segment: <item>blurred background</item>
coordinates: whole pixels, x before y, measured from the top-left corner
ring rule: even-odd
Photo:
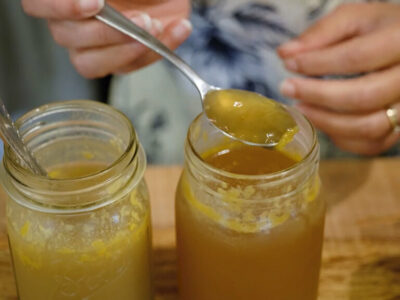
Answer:
[[[50,34],[46,21],[27,16],[22,10],[20,1],[0,1],[0,95],[14,119],[33,108],[50,102],[72,99],[90,99],[109,103],[124,112],[132,121],[147,154],[148,161],[153,164],[180,164],[183,160],[183,146],[187,129],[191,121],[201,110],[197,92],[181,74],[165,62],[160,61],[148,67],[128,74],[92,80],[85,79],[76,72],[69,59],[67,51],[56,44]],[[355,1],[325,0],[263,0],[257,1],[235,0],[230,1],[214,0],[193,0],[192,7],[191,21],[193,25],[193,31],[189,39],[178,48],[178,52],[204,79],[212,84],[226,88],[238,88],[254,91],[290,105],[293,100],[283,97],[279,92],[279,85],[286,77],[294,75],[286,71],[276,53],[276,47],[297,36],[317,20],[342,3]],[[324,133],[319,133],[322,158],[347,157],[359,156],[338,149]],[[400,151],[398,144],[382,155],[397,155]]]

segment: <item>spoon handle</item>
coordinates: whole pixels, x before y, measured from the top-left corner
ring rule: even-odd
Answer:
[[[22,141],[18,131],[15,127],[13,122],[2,100],[0,98],[0,130],[3,141],[11,147],[18,157],[34,174],[46,176],[47,174],[45,170],[41,167],[31,152],[27,147]]]
[[[183,60],[167,47],[157,39],[146,31],[141,28],[124,16],[119,12],[107,4],[103,8],[96,17],[99,20],[119,31],[127,35],[143,44],[165,58],[180,70],[197,88],[202,98],[204,98],[205,94],[211,89],[210,85],[200,78],[198,74],[187,64]]]

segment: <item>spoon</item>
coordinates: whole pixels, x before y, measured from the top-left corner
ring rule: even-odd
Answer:
[[[8,144],[16,154],[19,159],[29,168],[32,173],[43,176],[47,176],[47,172],[41,167],[32,153],[24,143],[21,138],[18,131],[13,122],[2,100],[0,98],[0,128],[1,136],[5,144]]]
[[[178,56],[161,42],[149,33],[138,26],[109,5],[105,4],[104,8],[96,16],[96,18],[111,27],[127,35],[143,44],[165,58],[182,72],[196,87],[201,97],[203,109],[211,123],[229,137],[240,141],[246,144],[267,147],[276,147],[281,140],[289,140],[297,131],[296,123],[292,117],[281,104],[265,97],[259,94],[247,91],[230,89],[226,90],[211,85],[206,82],[186,63]]]

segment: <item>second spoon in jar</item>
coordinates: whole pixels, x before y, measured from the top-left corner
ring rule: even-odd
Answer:
[[[98,19],[106,24],[138,41],[159,54],[170,62],[182,72],[195,86],[199,92],[202,100],[203,108],[209,120],[226,135],[247,144],[268,147],[276,147],[280,142],[284,144],[291,139],[297,131],[297,125],[295,121],[282,105],[275,101],[256,93],[242,90],[226,89],[222,89],[211,85],[206,82],[187,64],[178,56],[155,37],[135,24],[109,5],[106,4],[96,17]]]

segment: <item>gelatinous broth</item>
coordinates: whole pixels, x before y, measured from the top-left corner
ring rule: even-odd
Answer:
[[[226,216],[194,196],[193,185],[189,184],[188,174],[183,173],[177,192],[176,207],[177,238],[180,300],[316,300],[317,292],[324,224],[324,203],[316,198],[317,192],[309,193],[305,200],[304,208],[292,215],[290,213],[274,215],[274,211],[281,211],[280,203],[261,214],[266,216],[264,224],[256,218],[252,210],[244,211],[237,220],[228,220]],[[205,156],[203,160],[214,167],[234,173],[252,175],[272,173],[286,169],[298,163],[279,151],[241,145],[237,147],[219,150]],[[247,195],[258,192],[244,188],[241,192],[239,178],[236,183],[231,181],[224,191],[223,200],[227,206],[226,211],[237,211],[249,206],[241,206],[229,200],[229,193]],[[215,201],[221,201],[221,198],[216,198]]]
[[[297,124],[293,118],[280,103],[256,93],[242,90],[228,89],[226,90],[215,90],[207,93],[204,102],[204,109],[207,116],[214,125],[231,136],[241,140],[256,144],[287,144],[297,132]]]
[[[151,271],[151,243],[149,210],[148,205],[136,188],[131,194],[104,207],[85,213],[70,215],[50,214],[24,208],[11,200],[7,208],[8,218],[8,230],[14,267],[16,274],[19,297],[22,300],[80,300],[84,299],[97,300],[152,300]],[[92,163],[79,163],[60,166],[49,171],[50,177],[60,179],[77,178],[103,170],[105,165]]]

